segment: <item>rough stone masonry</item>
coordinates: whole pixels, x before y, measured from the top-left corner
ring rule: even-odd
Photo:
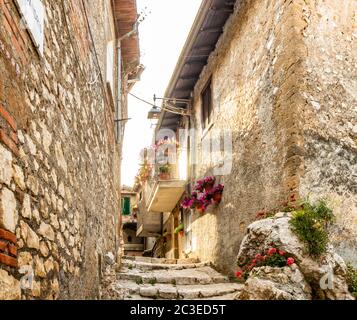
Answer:
[[[338,218],[330,239],[337,251],[347,262],[357,265],[356,245],[357,231],[356,149],[357,133],[357,81],[357,2],[352,0],[340,1],[306,0],[248,0],[239,2],[195,86],[193,104],[194,115],[193,120],[194,128],[199,132],[204,132],[201,125],[201,93],[211,78],[213,109],[212,118],[213,129],[228,129],[232,131],[233,147],[232,173],[217,178],[225,187],[222,203],[218,208],[210,208],[205,215],[194,213],[191,231],[195,246],[194,255],[205,261],[212,261],[220,270],[233,273],[235,269],[235,258],[247,226],[256,219],[256,213],[261,209],[271,210],[292,195],[313,200],[325,198]],[[199,140],[197,157],[203,161],[192,168],[193,181],[213,174],[211,166],[204,161],[207,157]]]
[[[113,20],[104,7],[111,1],[98,1],[95,6],[83,8],[80,1],[42,1],[46,11],[44,56],[40,57],[25,29],[21,28],[20,14],[13,1],[0,0],[0,239],[0,299],[19,299],[94,298],[98,297],[103,257],[108,252],[117,253],[119,186],[119,153],[114,134],[113,108],[101,82],[100,72],[104,73],[107,39],[113,36]],[[95,46],[91,39],[89,31],[93,34]]]

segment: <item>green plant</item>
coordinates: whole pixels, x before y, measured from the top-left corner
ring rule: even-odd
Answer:
[[[137,282],[135,283],[139,285],[144,283],[143,282],[143,281],[141,277],[137,277],[139,278],[136,278],[135,282]]]
[[[299,210],[293,212],[293,215],[290,221],[293,230],[301,240],[307,243],[308,247],[308,253],[313,256],[318,256],[325,252],[328,242],[328,235],[327,228],[334,218],[332,210],[329,208],[324,200],[319,200],[316,204],[312,204],[307,200],[301,203],[301,205]]]
[[[155,285],[157,282],[156,278],[150,278],[148,282],[150,283],[148,284]]]
[[[357,269],[356,269],[350,264],[348,264],[347,267],[347,280],[348,288],[352,295],[357,299]]]
[[[175,228],[174,232],[175,234],[179,233],[179,232],[184,230],[184,224],[183,223],[179,223],[181,224],[176,228]]]
[[[169,173],[170,169],[170,165],[168,164],[163,165],[159,166],[158,171],[159,169],[159,172],[163,174],[168,173]]]

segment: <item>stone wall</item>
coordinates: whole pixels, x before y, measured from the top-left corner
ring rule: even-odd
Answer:
[[[257,211],[264,209],[271,210],[293,195],[304,196],[310,193],[316,197],[327,195],[336,202],[334,206],[344,225],[355,221],[356,187],[354,180],[356,149],[353,119],[357,115],[352,107],[356,105],[355,82],[355,56],[351,53],[356,51],[354,37],[356,30],[351,28],[356,18],[354,1],[344,1],[345,6],[322,1],[253,0],[242,1],[226,25],[225,30],[201,75],[194,92],[194,117],[191,125],[198,130],[199,139],[218,129],[231,129],[233,141],[233,163],[231,174],[216,177],[225,185],[222,203],[217,208],[211,207],[204,216],[196,213],[192,227],[193,255],[197,255],[201,260],[210,260],[222,271],[233,272],[235,268],[235,259],[247,225],[255,219]],[[213,105],[214,110],[212,126],[206,134],[201,127],[201,92],[210,78],[212,79]],[[201,141],[198,146],[199,164],[192,167],[193,179],[213,174],[212,165],[203,165],[207,153],[202,152]],[[341,255],[353,257],[350,249],[342,248]],[[349,230],[350,245],[354,243],[353,232]]]
[[[44,57],[40,58],[27,33],[20,25],[20,17],[13,1],[0,1],[0,210],[0,288],[0,298],[44,298],[49,299],[64,298],[97,298],[103,258],[108,251],[116,253],[118,249],[118,235],[120,154],[115,142],[113,121],[114,117],[114,105],[103,84],[105,59],[104,49],[109,38],[114,38],[113,21],[109,21],[108,29],[102,22],[113,17],[109,1],[97,1],[102,5],[106,3],[108,11],[87,7],[87,15],[81,1],[75,2],[45,0],[46,13]],[[31,288],[20,290],[21,270],[28,265],[34,270],[34,280]],[[90,23],[95,45],[94,47],[88,28],[87,17]],[[97,61],[95,49],[98,49],[99,66]],[[17,251],[12,245],[17,244]]]
[[[304,33],[304,43],[309,53],[304,62],[305,76],[305,85],[303,95],[306,102],[303,109],[304,125],[303,130],[304,134],[305,156],[304,174],[301,180],[300,190],[302,196],[309,196],[313,199],[321,197],[326,198],[337,216],[337,224],[331,239],[340,255],[346,260],[357,266],[357,140],[357,12],[357,2],[353,0],[335,1],[317,1],[307,1],[303,8],[303,13],[307,23],[306,29]]]

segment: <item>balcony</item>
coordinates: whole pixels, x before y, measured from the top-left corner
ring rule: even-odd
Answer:
[[[156,153],[156,158],[157,162],[150,174],[145,181],[142,186],[141,192],[142,196],[139,206],[138,223],[137,236],[157,236],[162,234],[162,213],[170,213],[178,204],[185,190],[187,175],[187,150],[178,148],[175,156],[177,161],[171,161],[163,165],[160,158]]]
[[[186,182],[185,180],[162,180],[158,179],[155,183],[149,196],[148,204],[146,210],[149,212],[154,212],[158,213],[165,212],[170,212],[174,209],[181,197],[185,190],[185,186]]]

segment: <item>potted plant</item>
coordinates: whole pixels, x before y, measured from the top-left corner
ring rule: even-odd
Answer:
[[[214,176],[208,176],[203,179],[203,186],[206,191],[208,191],[212,190],[213,187],[216,179],[215,178]]]
[[[184,224],[182,223],[181,222],[177,228],[175,228],[174,233],[176,234],[182,232],[180,231],[184,232]]]
[[[167,164],[159,166],[158,171],[159,169],[159,178],[162,180],[166,180],[170,179],[170,168],[169,164]]]
[[[213,188],[212,193],[212,199],[215,204],[219,204],[220,203],[222,199],[222,195],[224,188],[225,187],[221,184],[219,184]]]

